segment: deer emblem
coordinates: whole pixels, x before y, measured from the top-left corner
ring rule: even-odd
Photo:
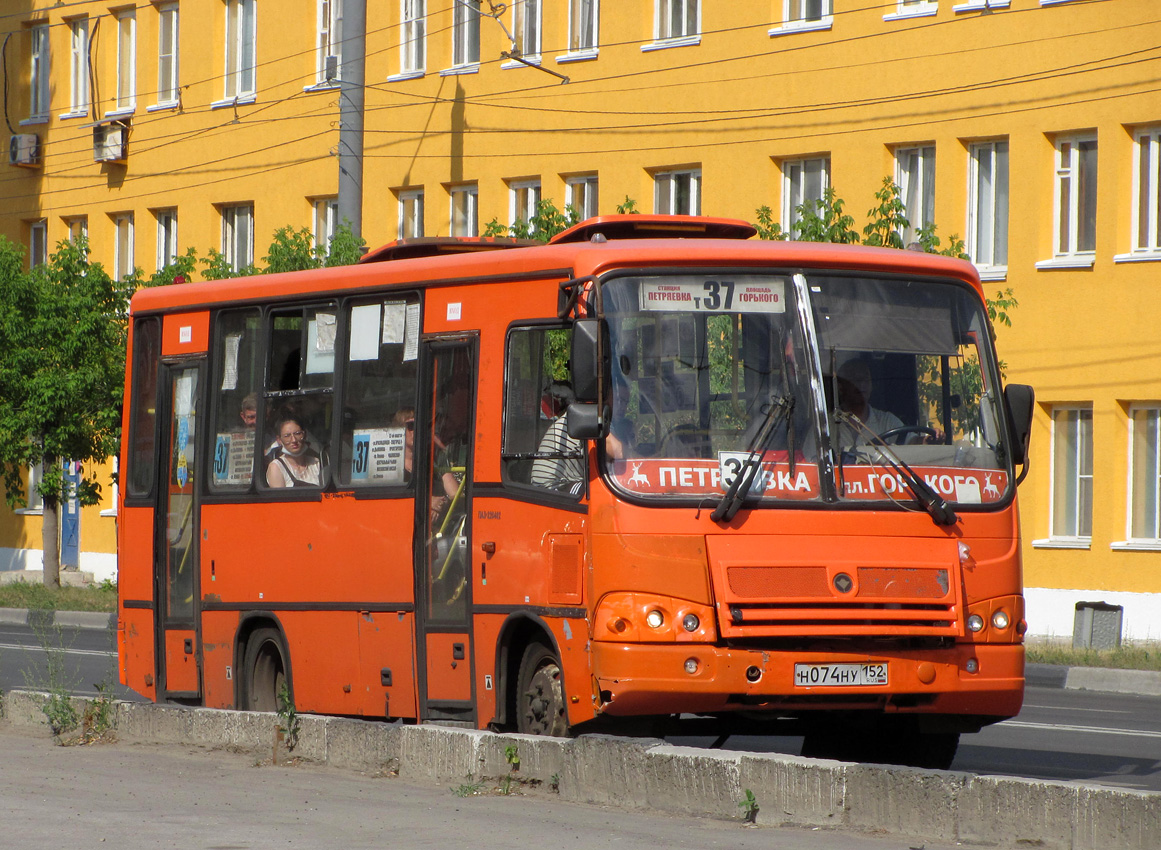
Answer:
[[[633,463],[633,473],[627,483],[632,486],[637,485],[650,486],[650,483],[646,475],[645,475],[640,471],[641,463]]]
[[[983,492],[985,496],[993,497],[999,500],[1000,496],[999,490],[991,480],[992,476],[986,473],[985,478]]]

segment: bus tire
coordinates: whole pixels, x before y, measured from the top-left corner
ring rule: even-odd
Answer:
[[[568,736],[569,727],[562,683],[562,674],[559,660],[552,648],[538,640],[529,644],[522,657],[517,682],[517,732],[527,734],[563,737]]]
[[[243,672],[243,710],[267,712],[277,712],[279,708],[279,696],[282,690],[289,686],[285,652],[279,631],[272,628],[262,628],[255,631],[247,641]]]

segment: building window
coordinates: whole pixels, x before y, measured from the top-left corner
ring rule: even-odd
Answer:
[[[30,119],[48,118],[50,106],[50,89],[49,84],[50,64],[49,25],[37,25],[30,29]]]
[[[318,0],[318,22],[316,83],[322,85],[328,84],[341,76],[342,48],[342,0]],[[332,71],[328,73],[328,64],[334,65]]]
[[[968,254],[980,269],[1004,271],[1007,265],[1008,218],[1009,196],[1008,141],[992,141],[970,145],[969,155],[968,238],[966,248]]]
[[[236,272],[253,264],[253,208],[251,204],[222,207],[222,253],[230,267]]]
[[[69,113],[75,115],[85,115],[89,108],[89,22],[87,18],[69,21],[70,37],[70,102]]]
[[[43,219],[29,223],[29,267],[33,268],[47,262],[48,256],[47,222]]]
[[[404,74],[423,73],[426,65],[426,0],[402,0],[401,15],[400,71]]]
[[[1055,204],[1055,256],[1063,257],[1095,253],[1095,237],[1097,193],[1097,140],[1092,137],[1064,137],[1056,141]]]
[[[313,235],[315,247],[324,256],[329,253],[331,243],[338,229],[339,223],[339,207],[337,197],[316,199],[313,204],[314,217],[313,228]]]
[[[157,223],[157,245],[156,268],[160,271],[175,262],[178,254],[177,219],[177,209],[170,208],[156,211],[155,215]]]
[[[657,40],[677,39],[697,36],[700,32],[700,0],[656,0],[655,25],[655,36]]]
[[[453,5],[453,64],[458,67],[473,65],[478,65],[480,53],[480,0],[457,0]]]
[[[68,230],[68,236],[69,242],[75,244],[81,239],[87,237],[87,225],[88,221],[86,216],[79,216],[65,219],[65,223]]]
[[[175,3],[159,6],[158,77],[158,104],[175,104],[179,98],[179,28],[178,5]]]
[[[524,58],[534,60],[538,58],[541,52],[541,5],[540,0],[517,0],[513,5],[513,37],[515,54]]]
[[[252,95],[256,92],[255,74],[256,52],[256,17],[255,0],[226,0],[226,51],[225,74],[225,98],[232,99]]]
[[[133,9],[117,13],[118,43],[117,55],[118,59],[116,89],[116,110],[120,112],[134,110],[136,89],[135,82],[136,70],[135,35],[136,15]]]
[[[570,0],[569,47],[569,51],[575,53],[586,53],[596,51],[599,43],[599,0]]]
[[[820,157],[805,159],[783,161],[782,166],[783,183],[781,220],[786,223],[786,229],[794,239],[799,228],[803,204],[812,204],[823,199],[824,193],[829,184],[829,158]]]
[[[938,9],[938,0],[897,0],[895,11],[885,16],[884,20],[935,15]]]
[[[26,467],[26,473],[25,504],[23,508],[15,508],[15,514],[40,514],[43,510],[43,498],[38,488],[43,478],[43,464],[39,463]]]
[[[896,149],[896,181],[900,188],[909,226],[901,235],[904,246],[918,241],[918,231],[934,222],[935,171],[935,146]]]
[[[655,185],[655,213],[660,214],[685,215],[699,215],[701,210],[700,195],[701,170],[691,170],[660,172],[654,175]]]
[[[1129,540],[1157,542],[1161,539],[1161,407],[1135,407],[1131,410],[1130,435],[1130,464],[1131,486],[1129,528]]]
[[[572,207],[575,211],[579,221],[598,216],[598,177],[594,175],[586,175],[566,178],[566,205]]]
[[[783,30],[803,30],[828,28],[832,25],[833,15],[832,0],[782,0]]]
[[[1091,408],[1068,407],[1054,409],[1052,415],[1052,440],[1053,446],[1051,536],[1055,538],[1091,538],[1093,469],[1093,428]]]
[[[1133,219],[1133,253],[1161,254],[1161,126],[1135,132],[1136,155],[1134,165]]]
[[[115,231],[114,277],[120,281],[134,272],[134,222],[132,213],[121,213],[113,216]]]
[[[478,188],[475,184],[452,187],[450,191],[451,203],[450,230],[450,235],[458,237],[472,237],[478,235]]]
[[[515,225],[520,221],[528,225],[536,214],[538,205],[541,198],[541,185],[539,180],[529,180],[527,181],[514,181],[509,184],[509,218],[510,224]]]
[[[424,236],[424,193],[422,189],[400,191],[398,195],[398,238],[412,238]]]

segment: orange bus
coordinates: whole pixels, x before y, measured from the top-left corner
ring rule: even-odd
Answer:
[[[967,262],[917,252],[759,240],[746,222],[710,218],[632,215],[591,218],[540,246],[510,240],[410,239],[371,252],[356,266],[141,290],[132,300],[119,511],[119,651],[121,682],[153,701],[270,711],[289,698],[299,711],[562,734],[604,718],[666,719],[804,735],[803,753],[949,765],[961,733],[1017,714],[1022,703],[1024,621],[1016,496],[1033,412],[1031,388],[1002,385],[985,301],[975,269]]]

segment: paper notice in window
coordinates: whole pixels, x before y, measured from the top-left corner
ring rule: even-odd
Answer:
[[[194,374],[186,372],[178,377],[175,389],[175,417],[188,417],[193,411]]]
[[[238,358],[240,345],[242,337],[242,333],[232,333],[226,335],[224,342],[224,364],[222,386],[223,391],[236,389],[238,374]]]
[[[383,304],[382,344],[400,344],[405,342],[406,314],[406,301],[388,301]]]
[[[351,311],[351,324],[349,345],[350,351],[349,357],[351,361],[362,361],[377,360],[379,355],[379,333],[380,329],[378,304],[354,306]]]
[[[418,354],[418,346],[420,331],[420,306],[418,302],[413,302],[407,304],[404,350],[404,361],[416,360]]]
[[[387,429],[360,429],[354,431],[352,442],[352,460],[350,474],[351,482],[388,484],[404,482],[404,460],[406,431],[402,428],[391,428]]]
[[[335,347],[336,329],[336,315],[322,312],[316,314],[317,327],[316,350],[320,352],[333,352]]]

